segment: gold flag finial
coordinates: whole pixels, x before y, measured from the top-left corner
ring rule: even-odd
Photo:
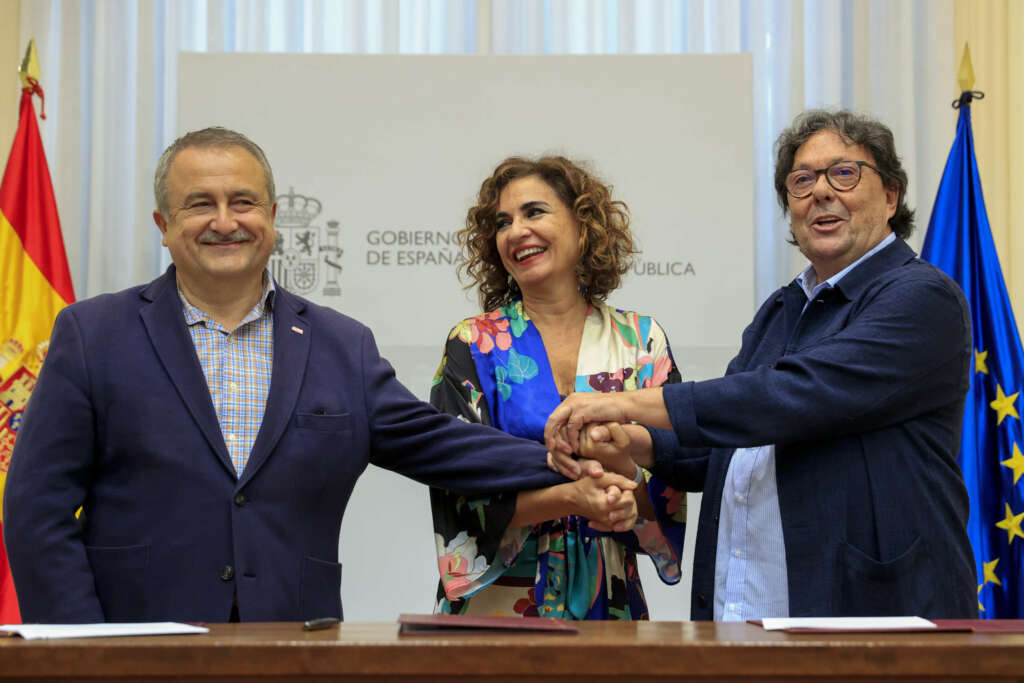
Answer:
[[[975,78],[970,55],[969,45],[965,43],[963,54],[958,73],[958,82],[961,92],[971,91],[973,89]]]
[[[34,39],[31,38],[18,71],[23,87],[31,87],[29,80],[30,78],[38,82],[40,75],[40,70],[34,43]]]

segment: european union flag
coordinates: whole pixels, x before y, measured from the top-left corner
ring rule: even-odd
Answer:
[[[921,255],[956,280],[964,291],[971,310],[974,346],[971,387],[967,395],[961,443],[960,463],[970,498],[970,518],[967,530],[974,550],[979,585],[978,590],[979,607],[984,618],[1024,618],[1024,532],[1021,527],[1024,520],[1024,453],[1024,434],[1019,413],[1019,398],[1024,380],[1024,354],[990,229],[973,146],[970,102],[974,93],[968,91],[961,95],[956,136],[943,174]]]

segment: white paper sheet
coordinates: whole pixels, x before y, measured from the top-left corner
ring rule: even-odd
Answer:
[[[107,623],[85,624],[22,624],[0,625],[0,632],[16,633],[25,639],[70,638],[185,634],[207,633],[208,629],[204,627],[174,622],[158,622],[156,623]]]
[[[858,630],[878,630],[876,631],[937,628],[934,623],[920,617],[905,616],[907,617],[830,617],[808,618],[765,618],[761,620],[764,630],[780,630],[800,628],[851,631]]]

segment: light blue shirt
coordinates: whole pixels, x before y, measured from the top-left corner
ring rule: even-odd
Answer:
[[[719,622],[789,616],[788,581],[784,541],[779,506],[775,462],[775,444],[735,449],[727,472],[720,508],[715,571],[714,602],[714,619]],[[795,279],[810,301],[822,290],[834,287],[848,272],[895,240],[895,234],[891,234],[856,261],[824,282],[818,284],[814,268],[810,265]]]
[[[227,451],[235,468],[237,478],[241,477],[262,423],[271,381],[273,362],[273,299],[276,289],[268,269],[264,277],[264,291],[257,303],[234,330],[229,330],[189,302],[182,291],[178,290],[184,309],[184,317],[204,374]]]

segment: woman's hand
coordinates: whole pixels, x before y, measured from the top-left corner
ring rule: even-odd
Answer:
[[[630,439],[618,423],[606,423],[599,425],[589,425],[581,431],[579,457],[559,451],[549,451],[547,458],[549,468],[570,479],[576,480],[585,475],[599,477],[607,470],[632,478],[635,473],[629,454]]]
[[[599,531],[625,532],[632,529],[638,514],[637,503],[632,491],[638,485],[631,480],[614,473],[606,473],[599,477],[586,476],[571,484],[574,513],[588,519],[592,528]]]
[[[582,429],[579,436],[580,447],[579,452],[580,457],[599,462],[606,471],[614,472],[628,478],[633,479],[636,472],[636,467],[630,455],[630,447],[631,441],[621,424],[614,422],[589,425]]]
[[[571,479],[577,479],[586,474],[590,476],[600,476],[605,470],[615,472],[631,479],[635,476],[637,464],[650,468],[653,463],[652,443],[649,432],[639,425],[610,423],[588,425],[580,434],[580,458],[557,451],[549,452],[547,458],[549,468]]]
[[[649,468],[653,465],[651,434],[642,426],[629,424],[624,426],[611,422],[599,425],[595,424],[589,425],[580,432],[580,452],[584,463],[600,463],[604,470],[616,473],[637,482],[638,486],[634,493],[638,507],[639,515],[646,519],[654,519],[656,514],[648,493],[646,481],[640,469],[641,464]],[[596,469],[591,465],[588,470]]]

